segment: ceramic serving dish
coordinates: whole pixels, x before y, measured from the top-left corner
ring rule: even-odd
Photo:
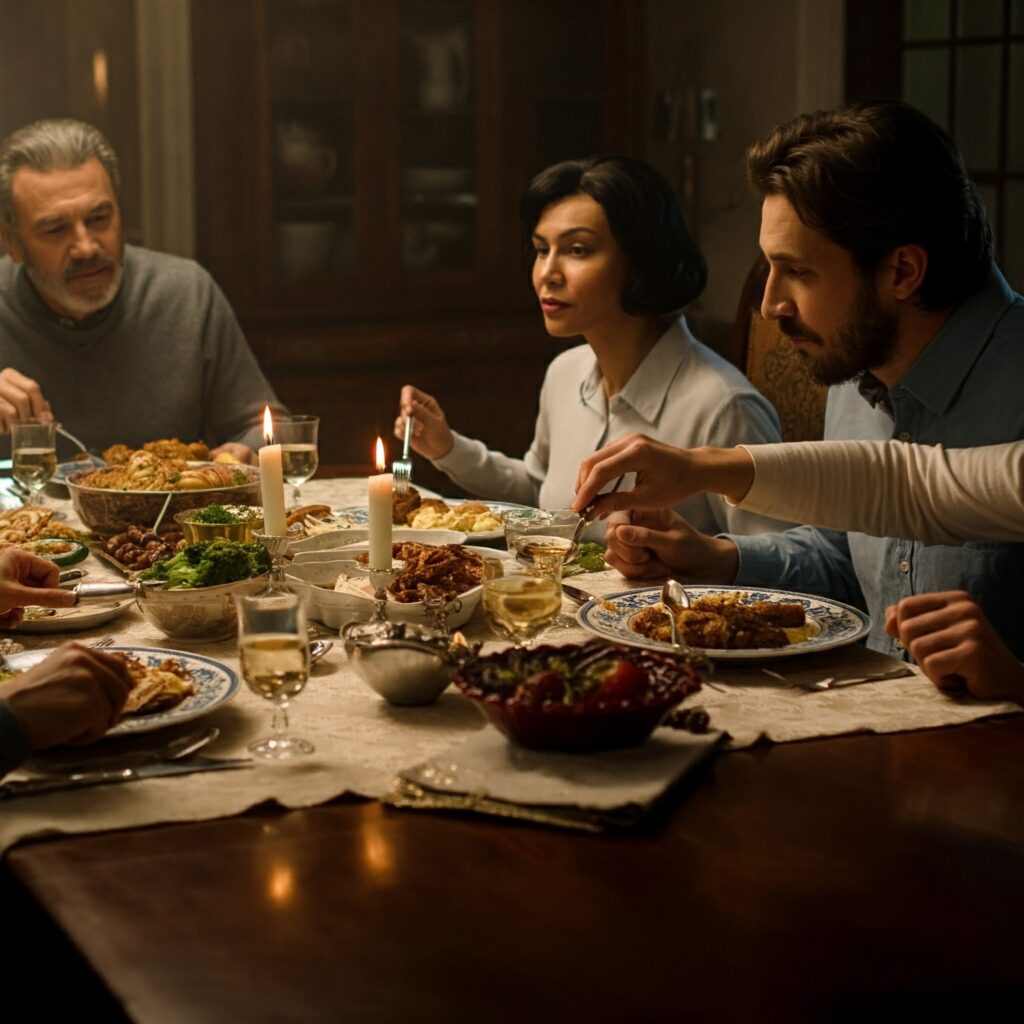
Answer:
[[[180,511],[202,508],[210,504],[235,505],[253,505],[259,502],[259,472],[253,467],[240,465],[234,468],[246,478],[244,483],[216,488],[173,491],[126,491],[83,486],[80,481],[91,470],[83,470],[69,474],[67,484],[76,514],[85,526],[97,535],[108,536],[127,530],[131,526],[151,526],[160,514],[170,494],[170,499],[163,519],[170,521]]]
[[[513,741],[529,748],[582,752],[635,746],[645,741],[667,712],[700,686],[700,679],[688,664],[670,655],[590,641],[585,644],[513,648],[466,662],[455,674],[454,683],[469,697],[475,701],[492,724]],[[573,675],[575,665],[579,672],[597,667],[618,679],[606,688],[601,685],[568,703],[562,691],[548,699],[543,698],[544,676]],[[631,667],[621,672],[616,665],[622,661]]]

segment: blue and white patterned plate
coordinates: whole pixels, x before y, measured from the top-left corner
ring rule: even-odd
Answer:
[[[124,652],[131,655],[148,667],[159,666],[166,658],[174,658],[191,674],[197,691],[174,708],[163,712],[126,718],[108,732],[108,736],[143,733],[179,724],[204,715],[231,699],[239,689],[239,680],[236,673],[221,663],[203,656],[177,650],[130,646],[115,646],[106,650]],[[14,669],[28,670],[52,654],[53,648],[21,652],[7,656],[7,664]]]
[[[709,657],[720,660],[757,660],[790,656],[833,649],[853,643],[867,635],[871,626],[870,617],[853,607],[833,600],[787,591],[770,591],[737,587],[687,585],[686,589],[692,600],[706,595],[739,594],[744,600],[802,604],[809,621],[816,630],[815,635],[780,648],[730,649],[705,649]],[[590,600],[577,611],[577,619],[582,627],[600,636],[622,644],[672,652],[671,644],[650,639],[630,629],[630,621],[637,613],[660,601],[660,588],[644,588],[621,592]]]
[[[323,521],[343,527],[366,527],[368,523],[368,510],[366,506],[356,506],[335,511]],[[497,516],[502,516],[507,512],[515,510],[537,511],[527,506],[513,503],[487,501],[479,503],[484,505]],[[491,541],[505,538],[503,529],[489,531],[484,531],[467,534],[467,538],[477,541]],[[453,507],[472,502],[475,499],[465,498],[443,498],[448,505]]]

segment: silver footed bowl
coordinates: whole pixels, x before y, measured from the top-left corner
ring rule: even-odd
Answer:
[[[379,623],[350,622],[343,626],[340,634],[351,663],[365,682],[389,703],[401,706],[425,705],[434,702],[449,684],[460,659],[447,638],[416,624],[387,622]]]

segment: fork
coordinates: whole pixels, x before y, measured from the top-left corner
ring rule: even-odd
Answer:
[[[115,637],[111,635],[105,635],[90,643],[88,646],[94,649],[99,649],[112,646],[115,642]]]
[[[411,482],[412,464],[409,454],[411,432],[414,418],[410,413],[406,418],[405,422],[402,457],[393,461],[392,467],[393,481],[393,488],[396,493],[403,494],[407,492]]]

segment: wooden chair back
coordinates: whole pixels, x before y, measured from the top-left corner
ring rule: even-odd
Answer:
[[[747,278],[742,290],[734,328],[733,361],[774,406],[778,412],[784,441],[820,440],[823,436],[827,389],[812,378],[805,362],[774,320],[764,320],[759,311],[769,268],[763,258],[759,258]]]

